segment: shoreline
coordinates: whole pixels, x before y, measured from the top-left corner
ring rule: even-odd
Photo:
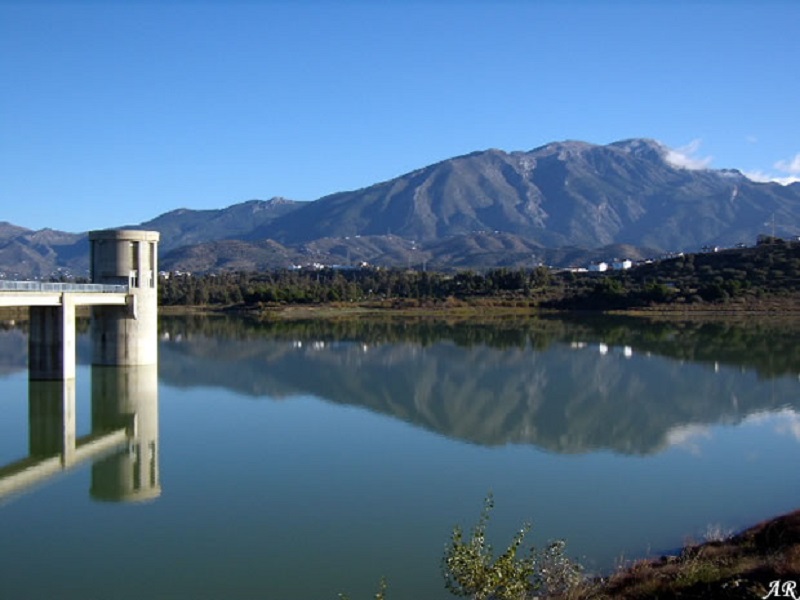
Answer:
[[[357,304],[326,303],[322,304],[292,304],[268,306],[249,306],[241,305],[219,306],[206,305],[184,306],[159,306],[159,314],[169,315],[202,314],[214,315],[225,314],[248,316],[269,319],[297,320],[311,318],[340,318],[370,316],[393,317],[506,317],[511,316],[522,317],[590,315],[595,316],[625,316],[641,318],[660,318],[681,320],[754,317],[781,320],[800,320],[800,306],[788,311],[784,308],[722,307],[675,308],[667,306],[620,310],[559,310],[542,308],[534,306],[521,306],[502,304],[445,304],[429,306],[403,306],[377,305],[373,303]]]
[[[630,317],[658,320],[701,320],[736,319],[756,317],[760,320],[800,320],[800,307],[796,303],[773,305],[732,305],[681,307],[667,305],[630,309],[607,310],[575,309],[570,310],[545,308],[523,302],[488,301],[484,302],[448,302],[417,305],[402,303],[339,303],[264,305],[182,305],[158,306],[159,315],[177,316],[186,315],[234,315],[271,320],[340,319],[370,317],[393,318],[479,318],[488,320],[511,317],[531,318],[585,315],[589,316]],[[28,307],[0,307],[0,321],[28,321]],[[90,317],[90,307],[78,307],[78,317]]]

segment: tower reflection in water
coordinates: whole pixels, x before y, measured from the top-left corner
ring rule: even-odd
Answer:
[[[158,382],[156,365],[124,367],[91,366],[91,434],[80,437],[76,437],[75,380],[29,381],[29,456],[0,468],[0,499],[17,495],[85,462],[93,461],[90,495],[94,500],[116,502],[135,502],[155,499],[160,496],[158,428]]]
[[[128,430],[128,443],[125,451],[108,456],[94,463],[92,467],[91,497],[103,501],[142,501],[157,498],[161,492],[158,467],[158,400],[157,365],[126,367],[107,367],[94,365],[92,369],[92,432],[110,431],[125,426]]]

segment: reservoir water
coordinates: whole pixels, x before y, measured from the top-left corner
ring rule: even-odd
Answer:
[[[608,571],[626,560],[670,551],[690,541],[734,531],[799,507],[800,501],[800,328],[786,323],[653,323],[624,318],[501,319],[481,324],[418,320],[275,323],[229,318],[161,318],[158,369],[124,371],[90,366],[88,337],[78,336],[79,366],[73,390],[76,436],[87,441],[114,430],[134,432],[138,442],[114,446],[31,484],[9,484],[30,464],[57,458],[64,415],[50,406],[60,391],[27,380],[25,327],[7,326],[0,331],[0,593],[2,599],[252,598],[301,599],[371,598],[385,576],[390,599],[446,599],[439,562],[454,525],[473,526],[489,491],[495,498],[488,534],[500,550],[524,521],[533,524],[528,540],[538,547],[555,538],[567,540],[567,552],[592,572]]]

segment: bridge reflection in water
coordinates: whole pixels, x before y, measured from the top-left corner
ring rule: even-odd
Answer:
[[[157,498],[161,491],[158,466],[158,390],[157,365],[118,367],[94,365],[91,369],[91,434],[76,437],[75,379],[48,381],[29,381],[29,456],[0,467],[0,503],[27,491],[63,473],[89,461],[94,461],[92,468],[91,497],[104,501],[142,501]]]

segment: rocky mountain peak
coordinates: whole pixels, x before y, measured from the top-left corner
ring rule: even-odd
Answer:
[[[633,138],[612,143],[607,146],[610,148],[617,149],[627,153],[633,156],[646,157],[656,157],[663,158],[668,151],[668,148],[656,140],[645,138]]]

